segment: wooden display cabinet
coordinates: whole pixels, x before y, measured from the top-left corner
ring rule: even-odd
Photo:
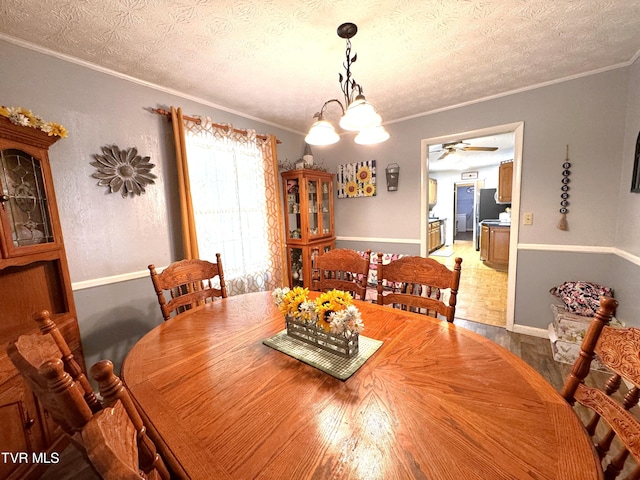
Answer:
[[[313,289],[314,267],[314,258],[335,247],[333,196],[333,175],[329,173],[306,169],[300,169],[282,173],[284,196],[285,220],[289,287],[300,286]]]
[[[44,309],[49,311],[82,368],[86,371],[77,321],[68,268],[48,157],[48,148],[59,139],[35,128],[13,125],[5,117],[0,117],[0,343],[4,346],[0,351],[0,421],[3,431],[0,437],[0,451],[16,453],[27,452],[29,462],[0,462],[0,479],[22,479],[37,478],[47,465],[33,461],[32,452],[60,452],[66,443],[62,431],[53,424],[8,358],[5,348],[8,343],[23,334],[38,333],[38,328],[31,315]],[[47,455],[39,459],[51,458]]]

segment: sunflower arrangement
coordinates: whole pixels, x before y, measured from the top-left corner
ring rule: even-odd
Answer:
[[[53,122],[45,122],[37,115],[33,114],[30,110],[20,107],[10,107],[0,106],[0,116],[7,118],[13,124],[37,129],[41,130],[51,136],[57,136],[63,138],[67,137],[68,133],[66,129],[60,124]]]
[[[274,290],[273,294],[274,300],[279,309],[283,314],[305,322],[315,321],[315,306],[314,302],[310,301],[308,295],[308,288],[296,287],[292,289],[285,287]]]
[[[313,301],[308,298],[308,288],[296,287],[292,289],[286,287],[276,289],[273,293],[274,300],[279,309],[285,316],[289,316],[309,324],[314,324],[319,328],[325,331],[343,335],[349,337],[362,331],[364,327],[360,312],[353,303],[353,298],[350,293],[338,290],[333,290],[322,293]]]

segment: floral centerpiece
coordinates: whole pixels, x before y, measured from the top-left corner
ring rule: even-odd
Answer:
[[[274,300],[279,309],[285,316],[288,335],[345,357],[350,357],[358,353],[358,337],[364,326],[359,310],[353,303],[353,298],[348,292],[333,290],[322,293],[314,300],[309,299],[309,292],[307,288],[297,287],[291,289],[285,287],[276,289],[273,293]]]
[[[45,122],[37,115],[33,114],[30,110],[20,107],[10,107],[0,106],[0,116],[8,119],[13,124],[38,129],[46,133],[50,136],[57,136],[63,138],[67,137],[68,133],[64,126],[54,122]]]

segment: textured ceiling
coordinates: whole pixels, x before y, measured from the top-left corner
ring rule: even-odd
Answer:
[[[337,36],[336,27],[344,22],[355,22],[360,30],[352,40],[352,49],[359,57],[352,67],[353,76],[387,122],[630,62],[640,49],[640,0],[368,0],[354,1],[316,0],[0,0],[0,38],[25,42],[197,98],[206,102],[299,132],[306,131],[325,100],[341,97],[337,73],[344,73],[345,41]]]

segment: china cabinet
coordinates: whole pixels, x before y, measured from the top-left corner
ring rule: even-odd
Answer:
[[[38,332],[38,328],[32,317],[34,313],[45,309],[49,311],[84,371],[85,366],[64,246],[49,163],[48,148],[59,139],[35,128],[14,125],[4,118],[0,118],[0,342],[4,347],[0,350],[0,422],[3,432],[0,436],[0,452],[27,452],[28,462],[0,461],[0,479],[37,478],[46,464],[41,461],[48,459],[47,453],[60,452],[65,441],[61,430],[52,423],[8,358],[4,346],[19,335]],[[45,452],[44,456],[32,456],[32,452]]]
[[[282,173],[284,196],[285,220],[289,287],[301,286],[313,289],[313,280],[315,272],[315,258],[329,250],[335,247],[333,199],[333,174],[307,169],[298,169]]]

